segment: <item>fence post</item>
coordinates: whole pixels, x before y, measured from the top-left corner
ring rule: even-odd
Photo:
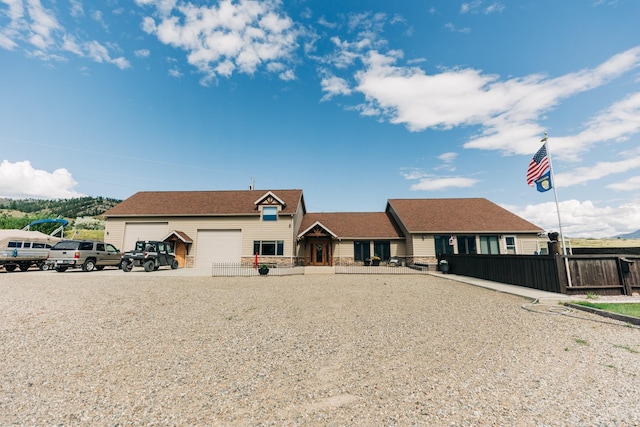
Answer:
[[[626,280],[625,274],[625,270],[622,265],[625,261],[620,257],[616,257],[616,261],[618,274],[619,278],[619,282],[623,289],[624,290],[624,294],[628,296],[632,295],[631,285],[628,280]],[[628,267],[627,270],[628,272]]]
[[[566,269],[570,268],[568,263],[563,262],[566,255],[556,255],[558,254],[552,256],[555,260],[556,272],[556,277],[558,282],[560,293],[567,294],[567,287],[568,283],[567,276],[568,278]]]

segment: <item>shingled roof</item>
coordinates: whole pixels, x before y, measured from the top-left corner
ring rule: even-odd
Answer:
[[[475,233],[498,232],[502,233],[513,232],[525,232],[538,233],[544,231],[539,227],[484,198],[445,198],[441,199],[388,199],[386,212],[394,213],[410,233]]]
[[[341,212],[337,213],[307,213],[304,217],[300,229],[301,235],[316,223],[320,223],[325,228],[332,232],[335,236],[345,238],[383,238],[388,239],[403,238],[402,234],[388,214],[383,212]]]
[[[131,216],[182,216],[259,215],[255,202],[266,194],[270,192],[285,204],[280,214],[295,214],[301,203],[304,212],[304,202],[301,189],[294,190],[249,190],[227,191],[159,191],[139,192],[130,197],[104,213],[104,217]]]

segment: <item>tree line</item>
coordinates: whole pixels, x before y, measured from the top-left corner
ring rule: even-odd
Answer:
[[[66,218],[72,224],[77,218],[86,217],[93,217],[101,215],[109,209],[122,201],[120,200],[101,197],[80,197],[82,198],[47,200],[35,199],[0,199],[0,210],[5,211],[0,214],[0,229],[22,229],[32,222],[40,219],[59,218]],[[60,224],[51,223],[47,224],[38,224],[34,229],[48,234],[57,228]]]
[[[121,202],[121,200],[101,197],[87,197],[48,200],[36,199],[0,199],[0,209],[23,212],[29,214],[38,214],[49,215],[49,217],[56,217],[73,218],[81,216],[97,216],[102,214],[107,210]]]

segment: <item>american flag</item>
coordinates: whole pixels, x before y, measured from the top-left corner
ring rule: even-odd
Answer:
[[[534,181],[543,175],[550,166],[545,143],[536,153],[529,164],[527,172],[527,184],[530,186],[534,186]]]

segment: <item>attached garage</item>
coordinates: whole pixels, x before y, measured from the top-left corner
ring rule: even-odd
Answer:
[[[168,222],[142,222],[140,223],[125,223],[124,240],[124,245],[122,249],[124,251],[133,249],[137,240],[162,240],[169,232]]]
[[[207,268],[211,267],[212,263],[240,263],[242,255],[242,234],[241,230],[199,230],[197,233],[196,246],[196,253],[195,268]]]

